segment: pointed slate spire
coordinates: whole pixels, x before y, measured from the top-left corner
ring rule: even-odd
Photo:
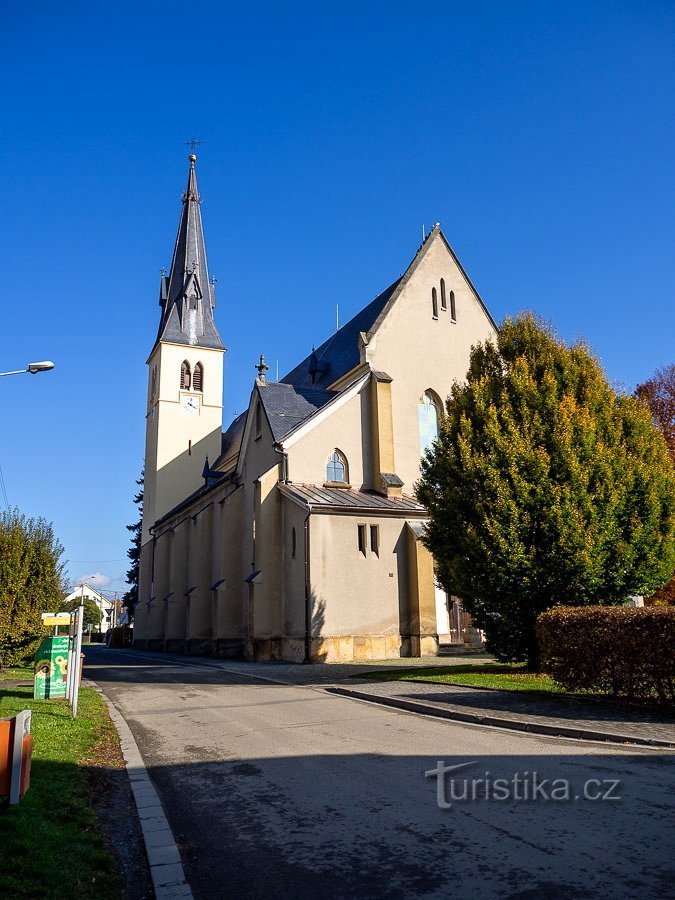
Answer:
[[[198,191],[195,168],[196,156],[191,153],[187,186],[182,198],[183,206],[169,276],[162,275],[160,298],[162,314],[156,342],[162,341],[225,350],[216,326],[213,313],[215,305],[215,287],[209,278],[200,208],[201,201]]]

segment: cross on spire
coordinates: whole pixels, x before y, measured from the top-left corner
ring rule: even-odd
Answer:
[[[192,154],[194,155],[197,147],[198,146],[204,143],[193,136],[184,143],[190,148]]]
[[[261,381],[265,381],[265,373],[270,367],[266,364],[264,355],[261,353],[259,362],[254,367],[258,372],[258,377]]]

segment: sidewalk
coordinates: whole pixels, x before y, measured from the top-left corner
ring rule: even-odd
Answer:
[[[356,679],[326,688],[330,692],[423,714],[460,721],[549,735],[668,748],[675,748],[675,718],[658,717],[649,713],[619,709],[595,701],[538,698],[532,695],[525,696],[512,692],[420,682]]]

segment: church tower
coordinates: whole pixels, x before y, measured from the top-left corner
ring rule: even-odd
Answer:
[[[221,451],[223,370],[224,346],[214,321],[215,285],[209,279],[195,168],[196,156],[191,153],[188,181],[182,200],[182,211],[169,275],[161,274],[160,299],[161,315],[157,337],[147,362],[149,369],[148,376],[143,523],[142,545],[151,540],[150,529],[154,522],[200,487],[206,456],[213,463]]]

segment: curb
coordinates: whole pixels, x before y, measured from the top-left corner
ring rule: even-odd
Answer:
[[[660,748],[671,749],[675,748],[675,741],[657,739],[639,740],[631,735],[620,735],[596,730],[546,724],[491,715],[485,715],[432,706],[411,700],[370,694],[366,692],[335,686],[324,687],[327,692],[367,702],[393,707],[414,713],[467,723],[555,737],[572,738],[580,740],[596,741],[656,749]]]
[[[93,686],[102,696],[119,736],[122,753],[133,793],[139,818],[155,894],[156,900],[172,900],[176,898],[192,898],[193,894],[186,880],[179,852],[161,803],[129,726],[112,702],[94,682],[88,680],[89,685]]]

